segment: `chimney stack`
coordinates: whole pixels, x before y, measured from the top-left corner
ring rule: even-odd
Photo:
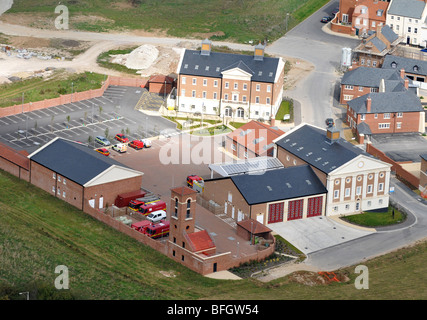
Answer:
[[[405,79],[404,81],[404,85],[407,90],[409,86],[409,79]]]
[[[330,144],[334,143],[335,141],[339,140],[340,136],[340,131],[334,126],[332,126],[327,128],[326,137],[326,142]]]
[[[201,55],[205,55],[209,56],[210,55],[212,42],[208,39],[206,37],[206,39],[202,41],[201,51]]]
[[[371,111],[371,99],[369,96],[366,101],[366,105],[367,113],[370,113]]]
[[[405,70],[402,68],[400,71],[400,75],[402,79],[405,79]]]
[[[256,46],[255,47],[254,56],[254,60],[259,61],[263,61],[264,55],[265,45],[263,45],[260,43]]]

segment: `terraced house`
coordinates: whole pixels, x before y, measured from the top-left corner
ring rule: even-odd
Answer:
[[[284,72],[284,61],[280,58],[264,57],[265,46],[260,44],[255,47],[253,55],[212,52],[212,42],[207,39],[202,42],[201,50],[184,50],[180,58],[177,71],[178,76],[177,83],[177,94],[175,109],[180,113],[189,114],[200,113],[206,115],[215,115],[236,120],[241,119],[261,119],[268,120],[276,114],[282,100]]]

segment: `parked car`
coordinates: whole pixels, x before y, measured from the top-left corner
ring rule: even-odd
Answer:
[[[137,150],[139,150],[143,148],[144,148],[144,143],[142,141],[138,140],[134,140],[130,142],[129,142],[128,146],[133,148]]]
[[[102,145],[107,146],[111,145],[110,141],[106,138],[103,136],[97,136],[95,139],[96,142]]]
[[[102,154],[102,155],[109,156],[110,154],[109,150],[105,148],[99,148],[94,151],[96,151]]]
[[[118,143],[120,144],[116,144],[112,146],[112,149],[121,153],[123,153],[127,151],[127,145],[123,143]]]
[[[427,48],[424,48],[419,51],[423,52],[427,52]]]
[[[160,220],[166,219],[167,216],[166,211],[162,210],[161,210],[150,213],[147,217],[147,221],[148,220],[154,223],[157,222],[162,221]]]
[[[123,143],[125,143],[129,142],[129,140],[124,134],[118,133],[120,134],[116,134],[115,138],[118,142],[119,141]]]
[[[144,147],[148,148],[152,146],[152,141],[149,139],[142,139],[144,140],[140,140],[144,143]]]
[[[326,23],[332,20],[333,17],[327,16],[323,17],[320,21],[320,22],[325,23]]]
[[[332,118],[327,118],[326,120],[326,124],[329,128],[330,127],[334,126],[334,122]]]
[[[331,13],[334,17],[335,15],[336,14],[339,12],[339,7],[336,7]]]

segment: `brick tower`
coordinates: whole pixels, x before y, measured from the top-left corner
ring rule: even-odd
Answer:
[[[182,187],[178,187],[171,190],[170,215],[170,233],[169,237],[170,241],[184,248],[188,248],[186,241],[185,235],[195,232],[195,221],[196,201],[197,191],[185,186]]]

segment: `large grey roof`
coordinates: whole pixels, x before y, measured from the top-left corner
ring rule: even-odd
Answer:
[[[388,25],[384,25],[381,29],[381,32],[384,37],[391,43],[392,43],[398,39],[399,37]]]
[[[256,204],[296,198],[319,194],[327,193],[326,189],[314,172],[311,167],[307,165],[298,166],[267,171],[260,175],[253,175],[249,174],[233,176],[230,178],[250,206]]]
[[[264,57],[262,61],[255,60],[253,55],[234,54],[228,53],[210,52],[210,55],[201,55],[200,51],[192,50],[185,50],[179,73],[185,75],[191,75],[200,76],[221,78],[223,71],[228,70],[234,67],[238,67],[252,75],[252,81],[274,83],[279,62],[279,58]]]
[[[368,113],[366,107],[367,98],[370,97],[371,99],[371,110],[369,113],[381,113],[404,112],[418,112],[423,110],[423,108],[420,99],[410,91],[406,90],[407,91],[396,92],[392,92],[370,93],[360,97],[354,99],[348,102],[349,107],[359,114],[363,114]]]
[[[368,156],[371,156],[365,152],[342,138],[340,138],[332,144],[326,139],[326,130],[321,129],[304,123],[304,125],[288,134],[276,142],[277,145],[291,153],[323,172],[328,173],[338,168],[361,154]]]
[[[387,55],[384,60],[382,65],[382,69],[390,69],[399,70],[404,69],[406,73],[409,73],[427,76],[427,61],[425,61],[397,56]],[[395,63],[395,69],[393,66]],[[415,66],[418,69],[414,69]]]
[[[388,9],[388,15],[395,15],[413,18],[419,19],[422,17],[422,13],[424,9],[426,4],[424,1],[416,0],[393,0]]]
[[[369,87],[376,87],[378,88],[382,79],[387,80],[401,80],[400,74],[401,73],[394,69],[385,69],[365,67],[359,67],[345,73],[341,80],[341,84],[348,85],[360,86]]]
[[[125,168],[125,166],[116,161],[105,156],[84,145],[75,142],[62,139],[57,139],[31,156],[30,159],[80,185],[83,185],[95,177],[109,168],[113,165],[117,165]]]
[[[375,37],[371,39],[370,42],[377,48],[379,52],[381,52],[387,48],[386,44],[377,37]]]

